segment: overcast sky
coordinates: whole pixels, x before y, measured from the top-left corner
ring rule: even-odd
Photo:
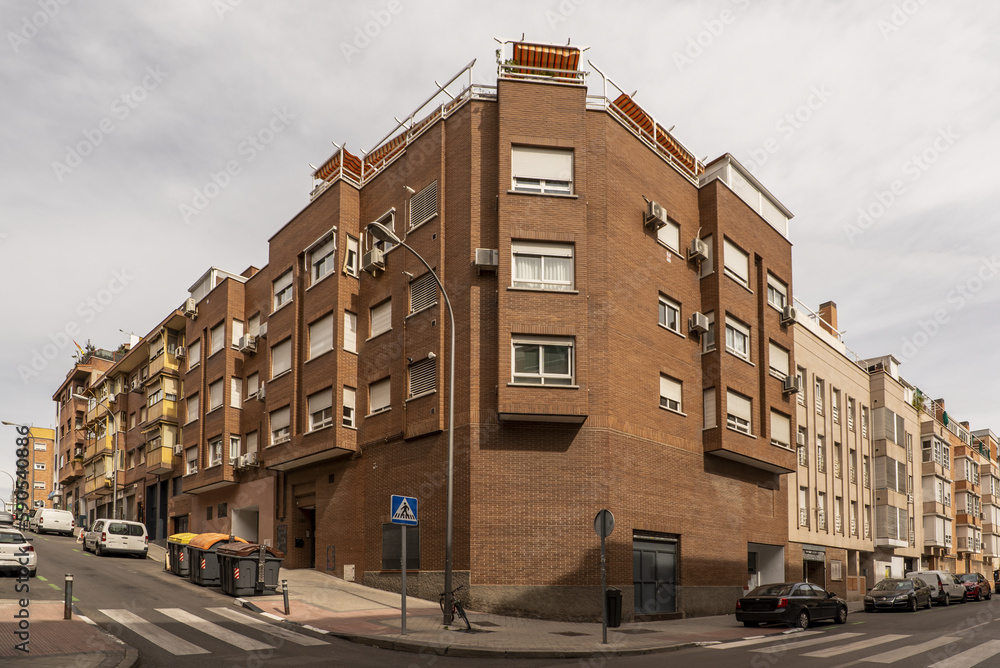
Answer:
[[[53,393],[71,367],[75,340],[115,349],[132,332],[144,335],[187,296],[187,289],[210,265],[237,272],[267,263],[267,238],[308,203],[311,167],[332,155],[332,141],[367,150],[403,117],[475,57],[477,82],[494,83],[496,38],[588,46],[585,56],[605,72],[701,158],[733,153],[793,214],[794,296],[814,309],[826,299],[837,302],[847,345],[863,357],[892,353],[903,362],[901,373],[931,397],[944,397],[954,418],[999,431],[996,333],[1000,236],[996,157],[1000,153],[999,4],[990,2],[760,2],[749,0],[599,3],[593,0],[491,3],[489,10],[454,1],[284,2],[226,0],[154,3],[35,0],[0,4],[0,207],[0,269],[5,298],[0,366],[0,419],[43,426],[55,424]],[[0,469],[14,474],[13,429],[0,430]],[[212,177],[235,163],[235,175],[226,178]]]

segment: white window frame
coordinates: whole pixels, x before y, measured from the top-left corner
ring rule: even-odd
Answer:
[[[410,197],[409,204],[409,229],[412,230],[438,215],[438,182],[435,180],[418,192]]]
[[[346,235],[346,249],[343,268],[343,272],[348,276],[358,277],[360,273],[360,243],[358,239],[350,235]]]
[[[246,383],[246,398],[249,399],[256,396],[258,394],[260,386],[259,377],[259,372],[254,372],[247,376]]]
[[[511,189],[516,192],[549,195],[572,195],[574,191],[574,149],[540,147],[536,146],[513,145],[511,151]]]
[[[706,244],[707,260],[702,261],[699,272],[699,277],[702,278],[711,274],[714,272],[714,261],[713,254],[714,240],[713,235],[707,235],[701,239]]]
[[[661,293],[660,292],[658,300],[658,320],[660,325],[666,329],[675,333],[683,335],[681,330],[682,316],[681,305],[677,302]],[[674,326],[670,325],[671,314],[673,314],[674,320]]]
[[[768,362],[770,375],[782,380],[788,376],[789,370],[791,365],[790,352],[773,341],[769,341],[769,349]]]
[[[571,337],[551,337],[514,334],[511,341],[511,384],[518,385],[541,386],[572,387],[576,386],[575,371],[575,339]],[[569,373],[545,372],[543,347],[567,348]],[[538,347],[539,369],[537,373],[526,371],[518,371],[516,367],[516,352],[518,346],[533,347]],[[537,378],[537,382],[532,381]]]
[[[334,338],[335,335],[333,313],[329,313],[311,322],[308,326],[309,340],[309,359],[312,360],[334,349],[335,345]]]
[[[575,246],[571,243],[561,243],[537,241],[513,241],[511,245],[511,287],[517,289],[555,291],[575,291]],[[562,261],[568,258],[569,262],[569,280],[550,279],[545,277],[547,263]],[[519,265],[518,259],[538,258],[539,277],[520,277],[518,273]]]
[[[188,370],[192,369],[199,365],[201,361],[201,339],[196,339],[189,344],[187,352],[188,354]]]
[[[787,285],[782,281],[769,272],[767,274],[767,300],[770,305],[779,311],[783,311],[784,307],[788,304],[788,292]]]
[[[662,373],[659,375],[660,381],[660,399],[659,404],[660,408],[683,415],[683,384],[681,380],[672,377]]]
[[[232,462],[236,461],[240,455],[241,443],[241,438],[237,435],[231,435],[230,438],[229,457],[229,461]]]
[[[187,397],[186,406],[186,422],[191,422],[199,418],[199,407],[200,395],[196,393]],[[135,424],[135,413],[133,412],[130,417],[131,428],[134,428]]]
[[[271,377],[272,379],[290,371],[292,363],[291,338],[288,338],[272,347],[271,350]],[[284,361],[287,357],[287,363]]]
[[[343,329],[344,333],[344,350],[353,353],[357,353],[357,314],[349,311],[344,310],[344,325]]]
[[[706,333],[702,335],[702,351],[706,353],[716,350],[716,331],[715,312],[709,312],[704,314],[708,322],[708,329]]]
[[[374,338],[379,335],[392,330],[392,300],[390,298],[370,308],[370,333],[369,338]]]
[[[244,335],[244,322],[237,319],[232,319],[232,329],[231,346],[238,349],[240,340]]]
[[[208,467],[212,467],[217,466],[222,464],[222,446],[223,440],[221,436],[209,441],[208,453],[209,459]]]
[[[208,391],[208,404],[206,407],[206,413],[210,412],[222,406],[224,402],[224,393],[225,389],[224,384],[224,379],[221,378],[209,384]]]
[[[310,285],[314,285],[327,276],[333,273],[336,267],[335,258],[337,248],[336,239],[336,227],[328,232],[307,248],[307,253],[310,281]]]
[[[331,426],[333,422],[332,388],[327,388],[308,396],[307,403],[309,430],[310,432]]]
[[[275,445],[286,442],[290,440],[290,406],[285,406],[271,412],[269,415],[270,445]],[[277,429],[275,427],[277,417]]]
[[[750,290],[749,263],[749,254],[728,239],[724,237],[724,273],[743,286]]]
[[[679,224],[672,220],[667,220],[665,224],[657,230],[657,242],[678,254],[680,253],[680,228]]]
[[[342,396],[342,425],[353,429],[357,427],[356,400],[356,389],[348,386],[344,386]]]
[[[391,410],[391,377],[385,377],[369,384],[369,411],[368,416],[372,416],[378,414]]]
[[[221,351],[226,347],[225,324],[225,319],[210,329],[210,343],[211,347],[209,357]]]
[[[750,334],[750,327],[732,317],[727,312],[725,322],[726,339],[725,343],[727,351],[747,361],[750,360],[751,341]],[[741,352],[737,346],[742,340],[746,349]]]
[[[242,380],[236,376],[231,376],[230,399],[230,404],[231,408],[242,409]]]
[[[772,409],[770,412],[770,443],[775,446],[787,449],[791,449],[790,434],[791,436],[791,420],[789,416]]]
[[[748,435],[752,435],[752,398],[746,396],[732,390],[727,390],[727,428]]]
[[[198,446],[193,446],[185,450],[185,475],[190,475],[198,473]]]
[[[293,291],[293,281],[294,277],[292,269],[288,269],[275,280],[272,285],[273,303],[272,311],[276,311],[286,304],[291,302],[294,296]]]

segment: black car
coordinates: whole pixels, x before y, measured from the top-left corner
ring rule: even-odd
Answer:
[[[921,578],[914,577],[910,578],[890,578],[883,580],[877,584],[864,597],[865,612],[874,612],[880,610],[902,609],[916,612],[919,607],[931,608],[933,597],[932,589]]]
[[[842,625],[846,622],[848,614],[847,604],[844,600],[812,583],[799,582],[770,584],[759,586],[737,601],[735,615],[737,621],[748,627],[755,627],[762,623],[783,623],[806,629],[812,622],[820,620],[831,620]]]

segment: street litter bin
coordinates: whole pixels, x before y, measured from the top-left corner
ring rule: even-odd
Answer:
[[[187,561],[189,565],[189,578],[192,583],[202,586],[218,586],[220,582],[219,558],[215,550],[229,543],[230,535],[217,533],[202,533],[191,539],[187,546]],[[234,537],[234,544],[241,543],[246,545],[247,541],[238,537]]]
[[[223,593],[233,596],[248,596],[273,593],[277,587],[280,567],[284,554],[274,548],[253,543],[230,543],[217,547],[216,553],[219,560],[220,576],[220,583]]]
[[[193,533],[178,533],[168,537],[167,545],[168,549],[168,556],[170,567],[170,572],[176,575],[184,577],[188,577],[188,562],[185,547],[190,541],[190,540],[198,535]]]
[[[607,613],[607,624],[609,628],[615,628],[620,627],[621,623],[622,609],[622,593],[620,589],[609,587],[606,591],[606,598],[605,602]]]

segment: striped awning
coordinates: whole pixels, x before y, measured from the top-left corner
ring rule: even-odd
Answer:
[[[325,181],[330,180],[340,171],[342,155],[344,164],[344,171],[355,178],[356,180],[360,180],[361,172],[361,160],[357,157],[344,149],[339,151],[322,165],[314,174],[315,178],[321,179]]]
[[[543,68],[568,72],[575,72],[579,69],[580,49],[568,46],[557,46],[519,42],[514,42],[513,47],[513,58],[514,64],[530,67]],[[575,78],[575,75],[568,74],[552,74],[552,76],[560,76],[568,78]]]
[[[675,158],[696,177],[705,171],[695,157],[669,134],[663,127],[656,123],[655,132],[655,139],[658,145]],[[651,139],[654,135],[654,123],[651,117],[626,94],[622,93],[611,105],[611,109],[629,119],[646,133]]]

